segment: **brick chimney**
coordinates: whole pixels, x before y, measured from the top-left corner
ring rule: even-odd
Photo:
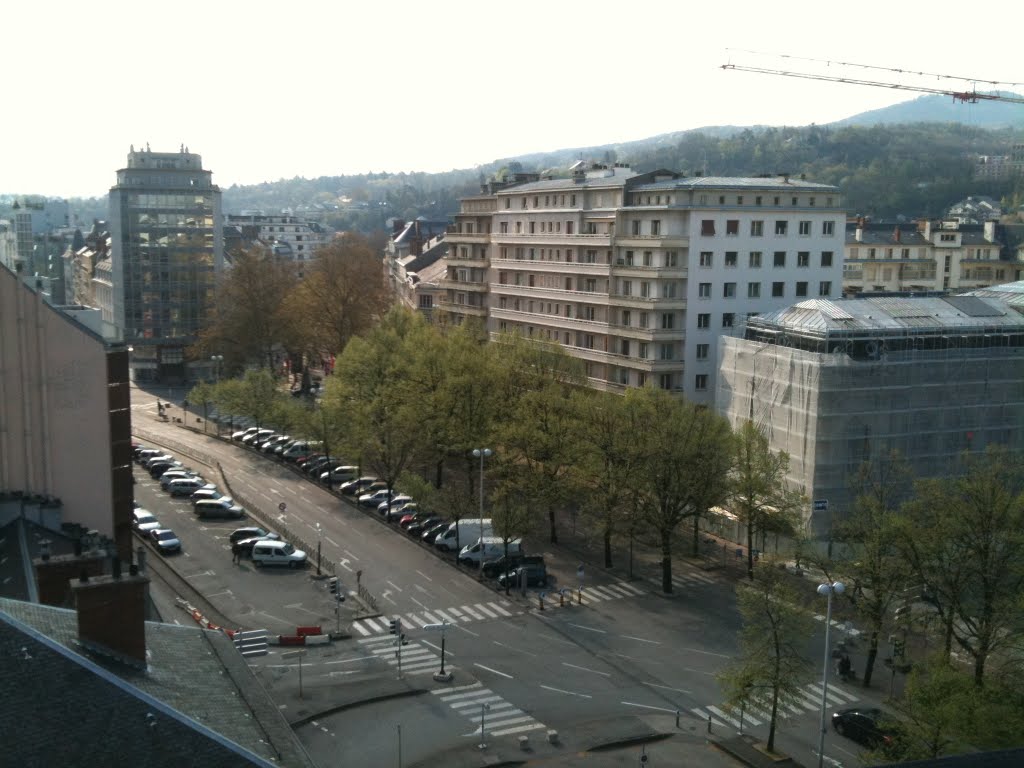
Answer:
[[[47,546],[38,558],[33,560],[38,592],[38,600],[42,604],[60,607],[69,607],[73,604],[70,581],[85,573],[90,577],[102,575],[106,569],[106,554],[102,552],[92,552],[85,554],[68,554],[50,557]]]
[[[146,669],[145,618],[149,579],[139,574],[136,566],[132,564],[129,575],[122,574],[120,560],[114,558],[112,574],[92,577],[85,574],[71,582],[78,619],[79,642],[86,648],[94,652],[112,657],[126,664],[142,669]]]

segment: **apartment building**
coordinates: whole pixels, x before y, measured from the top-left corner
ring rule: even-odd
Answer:
[[[291,261],[302,262],[314,258],[315,250],[329,240],[328,231],[320,224],[292,214],[266,214],[261,211],[244,211],[239,214],[230,214],[226,216],[226,225],[239,227],[248,237],[269,244],[288,246],[283,249],[278,248],[274,251]]]
[[[843,292],[848,295],[877,292],[965,291],[1020,279],[1024,273],[1024,266],[1019,251],[1005,246],[1005,227],[993,221],[976,224],[962,224],[955,220],[924,221],[894,224],[876,224],[861,219],[847,224],[844,251]]]
[[[614,391],[651,383],[709,405],[713,401],[719,336],[736,332],[747,316],[781,308],[801,298],[838,296],[842,277],[841,241],[844,218],[838,188],[787,178],[686,178],[664,169],[640,174],[623,165],[605,166],[578,163],[571,169],[572,177],[519,183],[465,200],[449,238],[447,297],[442,307],[457,314],[485,316],[491,333],[516,331],[528,337],[557,342],[584,362],[591,386]]]
[[[132,379],[169,382],[185,381],[191,378],[185,351],[195,340],[213,308],[215,280],[224,267],[221,191],[212,181],[212,171],[202,169],[202,158],[182,146],[180,152],[151,152],[148,147],[144,150],[130,149],[127,166],[117,171],[117,183],[110,191],[111,277],[113,286],[113,318],[132,348],[131,369]]]

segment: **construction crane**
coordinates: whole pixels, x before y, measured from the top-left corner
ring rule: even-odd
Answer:
[[[1024,104],[1024,97],[991,93],[978,92],[974,84],[970,90],[956,90],[889,82],[853,77],[752,66],[728,63],[721,66],[722,69],[814,80],[905,90],[923,93],[951,96],[954,102],[967,103],[976,103],[980,101],[995,101]],[[983,82],[990,85],[1019,86],[1023,84],[954,76],[870,65],[814,59],[784,55],[777,55],[781,58],[795,59],[845,67],[884,71],[953,80],[973,83]],[[751,51],[744,52],[762,55],[775,55]]]

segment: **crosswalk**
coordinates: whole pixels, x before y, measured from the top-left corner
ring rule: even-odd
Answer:
[[[518,734],[533,730],[546,728],[546,726],[502,698],[478,682],[473,684],[449,688],[434,689],[430,692],[467,720],[475,729],[466,735],[501,736]],[[483,707],[483,720],[481,724],[481,711]],[[481,725],[485,731],[481,735]]]
[[[674,587],[682,589],[686,589],[697,586],[703,586],[721,583],[721,579],[697,570],[683,569],[673,563],[673,570],[671,580]],[[656,585],[660,589],[662,581],[660,576],[649,576],[648,581]]]
[[[820,682],[807,684],[801,687],[797,693],[780,699],[778,707],[778,718],[784,721],[810,712],[821,713],[822,688]],[[724,704],[720,707],[711,705],[690,709],[694,714],[706,721],[710,718],[713,724],[720,727],[732,726],[740,729],[741,710]],[[743,727],[751,726],[766,725],[770,722],[771,702],[769,695],[760,695],[742,709]],[[830,706],[848,706],[858,700],[858,696],[849,692],[838,685],[830,682],[826,694],[826,700]]]
[[[363,637],[367,637],[387,632],[389,619],[400,618],[405,627],[420,628],[428,624],[440,624],[442,620],[452,624],[462,624],[489,619],[507,618],[521,612],[511,603],[506,601],[493,601],[486,603],[467,604],[454,608],[425,610],[357,620],[352,625],[353,629]]]
[[[414,641],[408,641],[401,649],[401,670],[402,674],[414,675],[431,673],[440,671],[440,657],[420,644]],[[366,638],[359,640],[363,648],[392,667],[398,668],[399,660],[397,654],[398,649],[394,637],[389,636]],[[445,660],[446,669],[456,668]]]
[[[582,589],[582,604],[585,605],[610,600],[633,598],[647,594],[643,589],[627,582],[617,582],[613,584],[597,585],[584,585]],[[560,607],[559,590],[549,590],[545,602],[545,607]],[[565,604],[579,605],[579,591],[575,588],[566,588]]]

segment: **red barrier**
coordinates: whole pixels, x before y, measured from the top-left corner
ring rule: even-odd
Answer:
[[[305,636],[288,636],[282,635],[280,638],[280,645],[285,646],[297,646],[305,645]]]
[[[296,628],[296,635],[300,637],[304,637],[308,635],[319,635],[323,634],[321,626],[302,626]]]

